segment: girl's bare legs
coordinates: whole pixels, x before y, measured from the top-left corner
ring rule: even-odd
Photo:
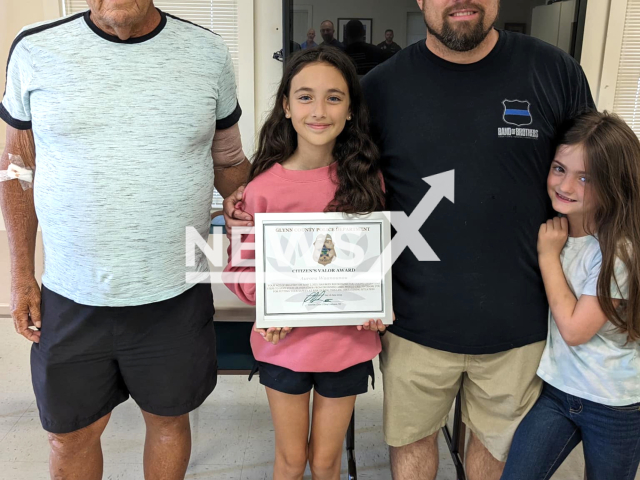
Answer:
[[[268,398],[275,431],[276,449],[273,480],[302,480],[308,458],[309,412],[310,392],[300,395],[292,395],[279,392],[265,386]]]
[[[339,480],[340,476],[342,450],[345,437],[353,412],[356,396],[337,398],[326,398],[314,391],[311,437],[309,443],[309,461],[313,480]]]

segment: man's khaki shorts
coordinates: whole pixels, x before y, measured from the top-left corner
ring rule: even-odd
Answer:
[[[462,419],[494,457],[501,462],[505,461],[517,426],[532,407],[541,393],[542,382],[536,373],[545,345],[544,341],[497,354],[479,355],[454,354],[426,347],[387,332],[382,338],[383,349],[380,355],[380,365],[383,376],[384,394],[384,433],[387,444],[396,447],[408,445],[431,435],[445,425],[462,380]]]

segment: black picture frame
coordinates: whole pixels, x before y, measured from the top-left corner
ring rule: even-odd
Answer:
[[[277,58],[278,52],[274,53],[274,59],[283,61],[289,57],[293,51],[291,39],[293,38],[293,0],[283,0],[282,11],[282,24],[283,26],[282,31],[283,45],[281,58]]]

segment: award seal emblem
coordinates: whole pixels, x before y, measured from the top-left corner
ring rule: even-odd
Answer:
[[[314,242],[313,257],[314,261],[315,261],[321,265],[325,266],[331,263],[336,256],[334,245],[331,235],[327,234],[319,234]]]

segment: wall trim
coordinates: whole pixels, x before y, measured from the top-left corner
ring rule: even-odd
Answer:
[[[273,54],[283,48],[283,40],[282,29],[283,23],[282,0],[254,0],[254,49],[255,81],[255,118],[256,132],[258,132],[273,105],[275,95],[282,76],[283,64],[273,59]]]
[[[607,34],[609,26],[609,15],[611,7],[611,0],[588,1],[585,22],[585,34],[583,40],[581,55],[581,65],[589,82],[592,94],[597,105],[601,109],[599,98],[601,79],[603,72],[603,66],[605,55],[605,45],[607,42]]]
[[[613,111],[620,63],[621,53],[627,9],[628,0],[611,0],[611,6],[608,21],[608,27],[601,75],[598,93],[598,106],[600,110],[605,110]]]
[[[239,102],[243,111],[239,124],[241,132],[244,153],[250,158],[253,156],[256,137],[255,106],[255,89],[256,89],[254,40],[254,0],[239,0],[237,5],[238,19],[238,33],[239,51],[238,74],[237,82],[238,86]]]
[[[45,20],[60,18],[63,14],[63,4],[64,0],[42,0],[43,10]]]

